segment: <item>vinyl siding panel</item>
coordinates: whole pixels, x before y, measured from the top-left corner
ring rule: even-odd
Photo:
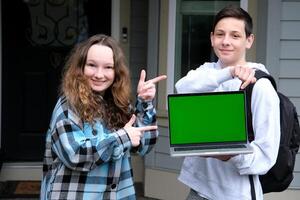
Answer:
[[[170,156],[169,151],[170,144],[169,146],[169,137],[168,128],[161,128],[160,131],[160,135],[156,145],[155,152],[155,166],[161,169],[169,169],[173,171],[178,171],[180,170],[183,159],[184,158],[175,158]]]
[[[294,179],[290,186],[292,188],[298,188],[299,190],[300,182],[300,162],[296,162],[294,172]],[[299,161],[300,159],[300,154],[298,154],[296,158],[296,161]]]
[[[158,146],[158,148],[157,152],[162,153],[168,154],[169,152],[169,146],[170,148],[169,142],[169,138],[165,136],[160,135],[159,140],[157,142],[156,146]]]
[[[291,59],[293,60],[285,59],[281,59],[280,62],[280,77],[283,78],[299,78],[300,76],[300,58],[298,59]]]
[[[281,20],[280,24],[281,30],[280,46],[281,46],[280,52],[280,56],[279,85],[279,90],[289,97],[296,107],[298,114],[298,119],[300,119],[300,87],[299,89],[300,81],[300,11],[300,1],[283,1],[282,4]],[[297,155],[294,172],[294,179],[290,186],[290,188],[300,189],[300,152]]]
[[[290,39],[289,41],[283,40],[285,41],[281,41],[281,48],[280,55],[280,59],[294,59],[296,60],[300,58],[300,40],[295,40],[291,41]]]
[[[284,1],[286,2],[282,2],[282,20],[300,20],[300,16],[299,12],[300,8],[300,2],[294,1]]]
[[[300,172],[295,172],[294,174],[294,178],[290,186],[290,188],[295,189],[300,189],[299,185],[300,187]]]
[[[300,21],[294,21],[290,20],[292,21],[282,21],[281,32],[281,39],[296,40],[300,40]]]
[[[158,154],[156,158],[156,164],[158,167],[159,165],[161,169],[166,169],[174,171],[179,172],[180,169],[182,164],[183,158],[173,158],[168,155],[170,154]]]
[[[300,85],[300,80],[298,79],[280,79],[279,81],[279,85],[278,90],[285,94],[286,96],[290,97],[299,98],[300,96],[300,87],[294,87]]]
[[[294,171],[300,173],[300,164],[298,161],[295,165],[295,167]],[[300,154],[297,154],[296,160],[300,160]],[[299,179],[299,181],[300,181],[300,180]]]

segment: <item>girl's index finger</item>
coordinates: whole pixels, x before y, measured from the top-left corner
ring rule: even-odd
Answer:
[[[136,129],[139,131],[143,132],[144,131],[155,130],[159,127],[155,126],[145,126],[143,127],[137,127]]]
[[[140,74],[139,84],[140,83],[144,83],[145,81],[146,75],[146,71],[144,70],[142,70]]]
[[[163,75],[159,76],[149,80],[149,82],[156,83],[167,78],[167,76],[166,75]]]

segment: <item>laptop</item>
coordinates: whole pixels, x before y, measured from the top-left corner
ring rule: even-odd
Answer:
[[[183,94],[168,94],[168,101],[169,134],[170,146],[170,156],[207,156],[230,155],[253,153],[253,151],[248,144],[246,100],[245,91],[228,91],[224,92],[187,93]]]

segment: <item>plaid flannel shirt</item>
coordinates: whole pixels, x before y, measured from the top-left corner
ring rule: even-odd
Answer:
[[[130,157],[130,152],[134,151],[142,156],[149,152],[155,143],[158,136],[158,131],[145,131],[142,138],[139,146],[135,148],[132,147],[129,137],[123,128],[113,132],[108,131],[99,120],[94,124],[83,123],[78,116],[70,107],[65,97],[61,97],[58,101],[55,107],[46,137],[46,146],[44,158],[43,175],[40,198],[43,200],[48,199],[84,199],[88,200],[99,199],[136,199]],[[155,110],[151,102],[142,102],[139,98],[136,105],[137,126],[156,125],[156,117]]]

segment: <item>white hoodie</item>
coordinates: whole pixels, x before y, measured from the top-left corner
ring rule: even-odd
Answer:
[[[279,104],[279,99],[269,79],[261,78],[256,83],[253,89],[251,103],[252,121],[255,138],[250,144],[253,149],[254,153],[234,156],[227,162],[212,158],[192,157],[186,157],[182,166],[181,172],[178,179],[191,188],[198,192],[199,195],[208,199],[219,200],[250,200],[251,198],[249,178],[249,174],[253,174],[256,197],[257,200],[263,199],[262,191],[258,177],[258,175],[264,174],[275,164],[279,147],[280,135]],[[220,63],[206,63],[195,70],[191,70],[188,74],[177,82],[175,86],[178,93],[204,92],[211,91],[234,91],[239,90],[242,82],[237,78],[232,78],[229,68],[221,68]],[[268,73],[264,65],[255,63],[247,63],[248,67],[259,69]]]

